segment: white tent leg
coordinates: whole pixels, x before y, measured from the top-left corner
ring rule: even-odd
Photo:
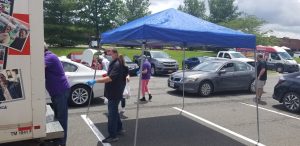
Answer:
[[[141,59],[142,58],[140,62],[141,63],[140,65],[140,69],[139,84],[138,92],[137,103],[136,118],[135,131],[134,142],[134,146],[138,145],[137,144],[137,139],[138,129],[139,113],[139,102],[141,89],[142,77],[143,66],[144,60],[144,52],[146,48],[146,43],[144,42],[142,46],[142,53],[141,57],[142,55]]]
[[[186,51],[185,53],[185,47],[182,47],[183,51],[183,63],[182,67],[183,73],[182,84],[183,82],[182,87],[183,85],[182,98],[182,109],[180,113],[181,115],[182,113],[183,109],[184,111],[185,103],[185,83],[184,85],[185,77],[186,66],[184,62],[184,61],[186,58],[186,53],[185,55]]]
[[[256,108],[257,124],[257,129],[258,139],[257,141],[259,144],[260,140],[260,131],[259,116],[259,111],[258,104],[258,100],[257,91],[258,93],[257,82],[258,78],[257,77],[257,67],[258,65],[257,60],[257,56],[256,58],[257,54],[256,49],[255,47],[254,52],[255,68],[255,95],[256,99],[255,97],[256,103]]]

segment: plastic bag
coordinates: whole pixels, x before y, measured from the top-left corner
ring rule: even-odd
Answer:
[[[123,94],[123,98],[129,99],[131,95],[130,91],[130,87],[129,84],[126,84]]]

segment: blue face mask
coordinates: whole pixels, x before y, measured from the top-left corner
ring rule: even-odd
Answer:
[[[108,56],[108,54],[106,57],[108,61],[112,61],[112,56]]]

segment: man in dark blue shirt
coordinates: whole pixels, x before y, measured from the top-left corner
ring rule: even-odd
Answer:
[[[263,88],[266,82],[267,78],[267,70],[266,61],[264,59],[262,54],[258,54],[257,57],[258,62],[257,69],[257,84],[256,82],[257,90],[256,94],[257,96],[257,101],[261,101],[261,97],[263,92]]]
[[[125,73],[125,71],[124,67],[120,62],[118,58],[119,57],[118,52],[116,49],[109,49],[107,53],[108,56],[111,56],[112,60],[108,68],[107,76],[103,78],[88,81],[87,84],[91,86],[95,84],[96,83],[105,83],[105,90],[104,95],[108,100],[108,130],[109,136],[105,138],[102,142],[104,143],[108,143],[118,141],[117,134],[122,133],[123,131],[122,123],[120,119],[120,116],[118,110],[118,106],[120,102],[120,101],[123,97],[123,93],[125,88],[126,82],[126,77],[128,73]]]

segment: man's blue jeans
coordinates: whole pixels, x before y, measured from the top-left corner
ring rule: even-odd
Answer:
[[[118,132],[122,130],[122,124],[119,113],[118,108],[119,102],[120,104],[120,99],[115,99],[117,100],[108,100],[108,129],[109,137],[116,137]]]
[[[67,136],[68,118],[68,100],[70,93],[70,89],[67,89],[67,90],[60,94],[52,97],[51,98],[53,104],[53,108],[55,113],[55,118],[59,121],[62,126],[64,130],[64,138],[57,140],[58,144],[65,145],[66,143]]]

